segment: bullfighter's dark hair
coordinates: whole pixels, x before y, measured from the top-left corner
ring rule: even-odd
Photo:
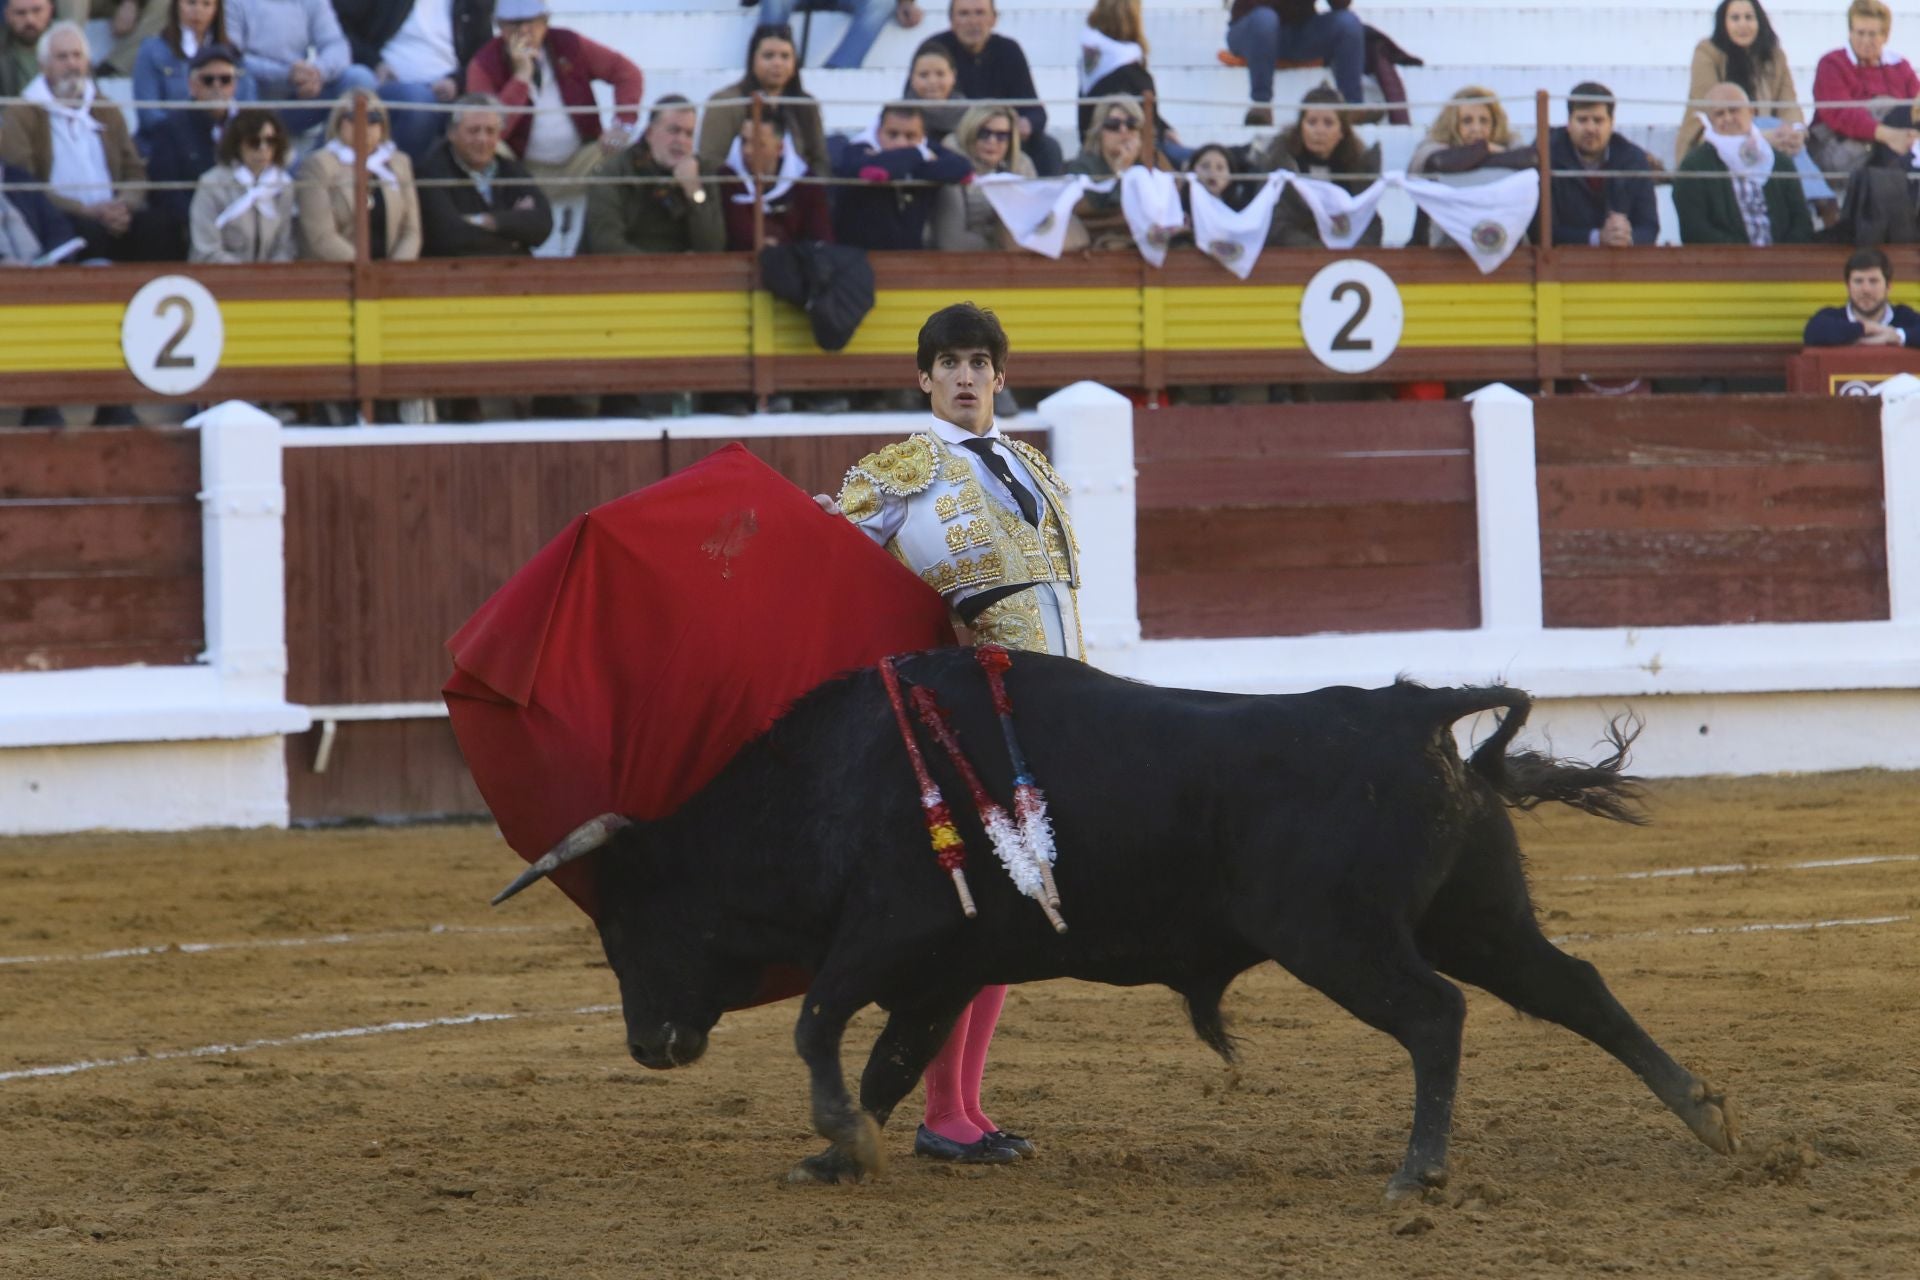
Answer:
[[[980,349],[988,351],[995,372],[1004,372],[1009,346],[1007,335],[994,313],[981,308],[969,301],[948,306],[930,316],[918,333],[916,362],[921,372],[930,374],[935,360],[941,353]]]
[[[1845,263],[1842,279],[1846,280],[1855,272],[1878,268],[1887,282],[1891,283],[1893,279],[1893,272],[1889,258],[1882,250],[1876,247],[1868,247],[1857,250],[1848,257]]]
[[[1608,87],[1596,81],[1584,81],[1573,86],[1569,93],[1567,106],[1569,118],[1574,111],[1584,107],[1598,105],[1604,107],[1610,119],[1614,117],[1615,111],[1614,95]]]

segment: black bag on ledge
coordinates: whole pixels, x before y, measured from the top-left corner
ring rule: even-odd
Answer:
[[[810,240],[762,248],[759,259],[762,282],[773,295],[806,311],[816,343],[825,351],[843,350],[875,303],[875,278],[865,250]]]

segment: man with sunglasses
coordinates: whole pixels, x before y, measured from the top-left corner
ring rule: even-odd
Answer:
[[[223,128],[233,113],[242,56],[230,45],[216,43],[202,46],[191,61],[188,77],[189,106],[170,111],[146,134],[149,148],[149,178],[157,184],[177,184],[152,190],[149,201],[182,259],[187,253],[194,182],[219,163],[218,146]]]

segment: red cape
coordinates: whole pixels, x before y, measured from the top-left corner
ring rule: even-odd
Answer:
[[[679,807],[797,698],[839,672],[871,665],[885,655],[954,643],[946,606],[938,594],[844,519],[826,515],[799,489],[735,442],[664,480],[581,515],[501,587],[447,643],[456,668],[443,691],[461,751],[509,846],[532,862],[582,822],[608,810],[641,819],[658,818]],[[585,868],[574,864],[552,878],[591,917],[596,910]],[[805,988],[792,974],[770,974],[761,999],[779,998]]]

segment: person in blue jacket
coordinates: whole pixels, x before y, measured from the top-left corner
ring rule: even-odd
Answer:
[[[935,188],[890,185],[905,179],[957,184],[972,180],[972,161],[945,148],[928,145],[923,110],[912,102],[887,104],[875,127],[851,141],[840,157],[835,176],[859,179],[870,185],[842,188],[834,223],[836,243],[872,250],[918,250],[926,247],[926,227],[937,202]]]
[[[1850,255],[1843,271],[1849,300],[1846,306],[1824,308],[1816,312],[1805,325],[1804,342],[1806,346],[1912,346],[1920,343],[1920,313],[1903,304],[1890,304],[1888,297],[1893,273],[1888,257],[1878,248],[1863,248]]]

